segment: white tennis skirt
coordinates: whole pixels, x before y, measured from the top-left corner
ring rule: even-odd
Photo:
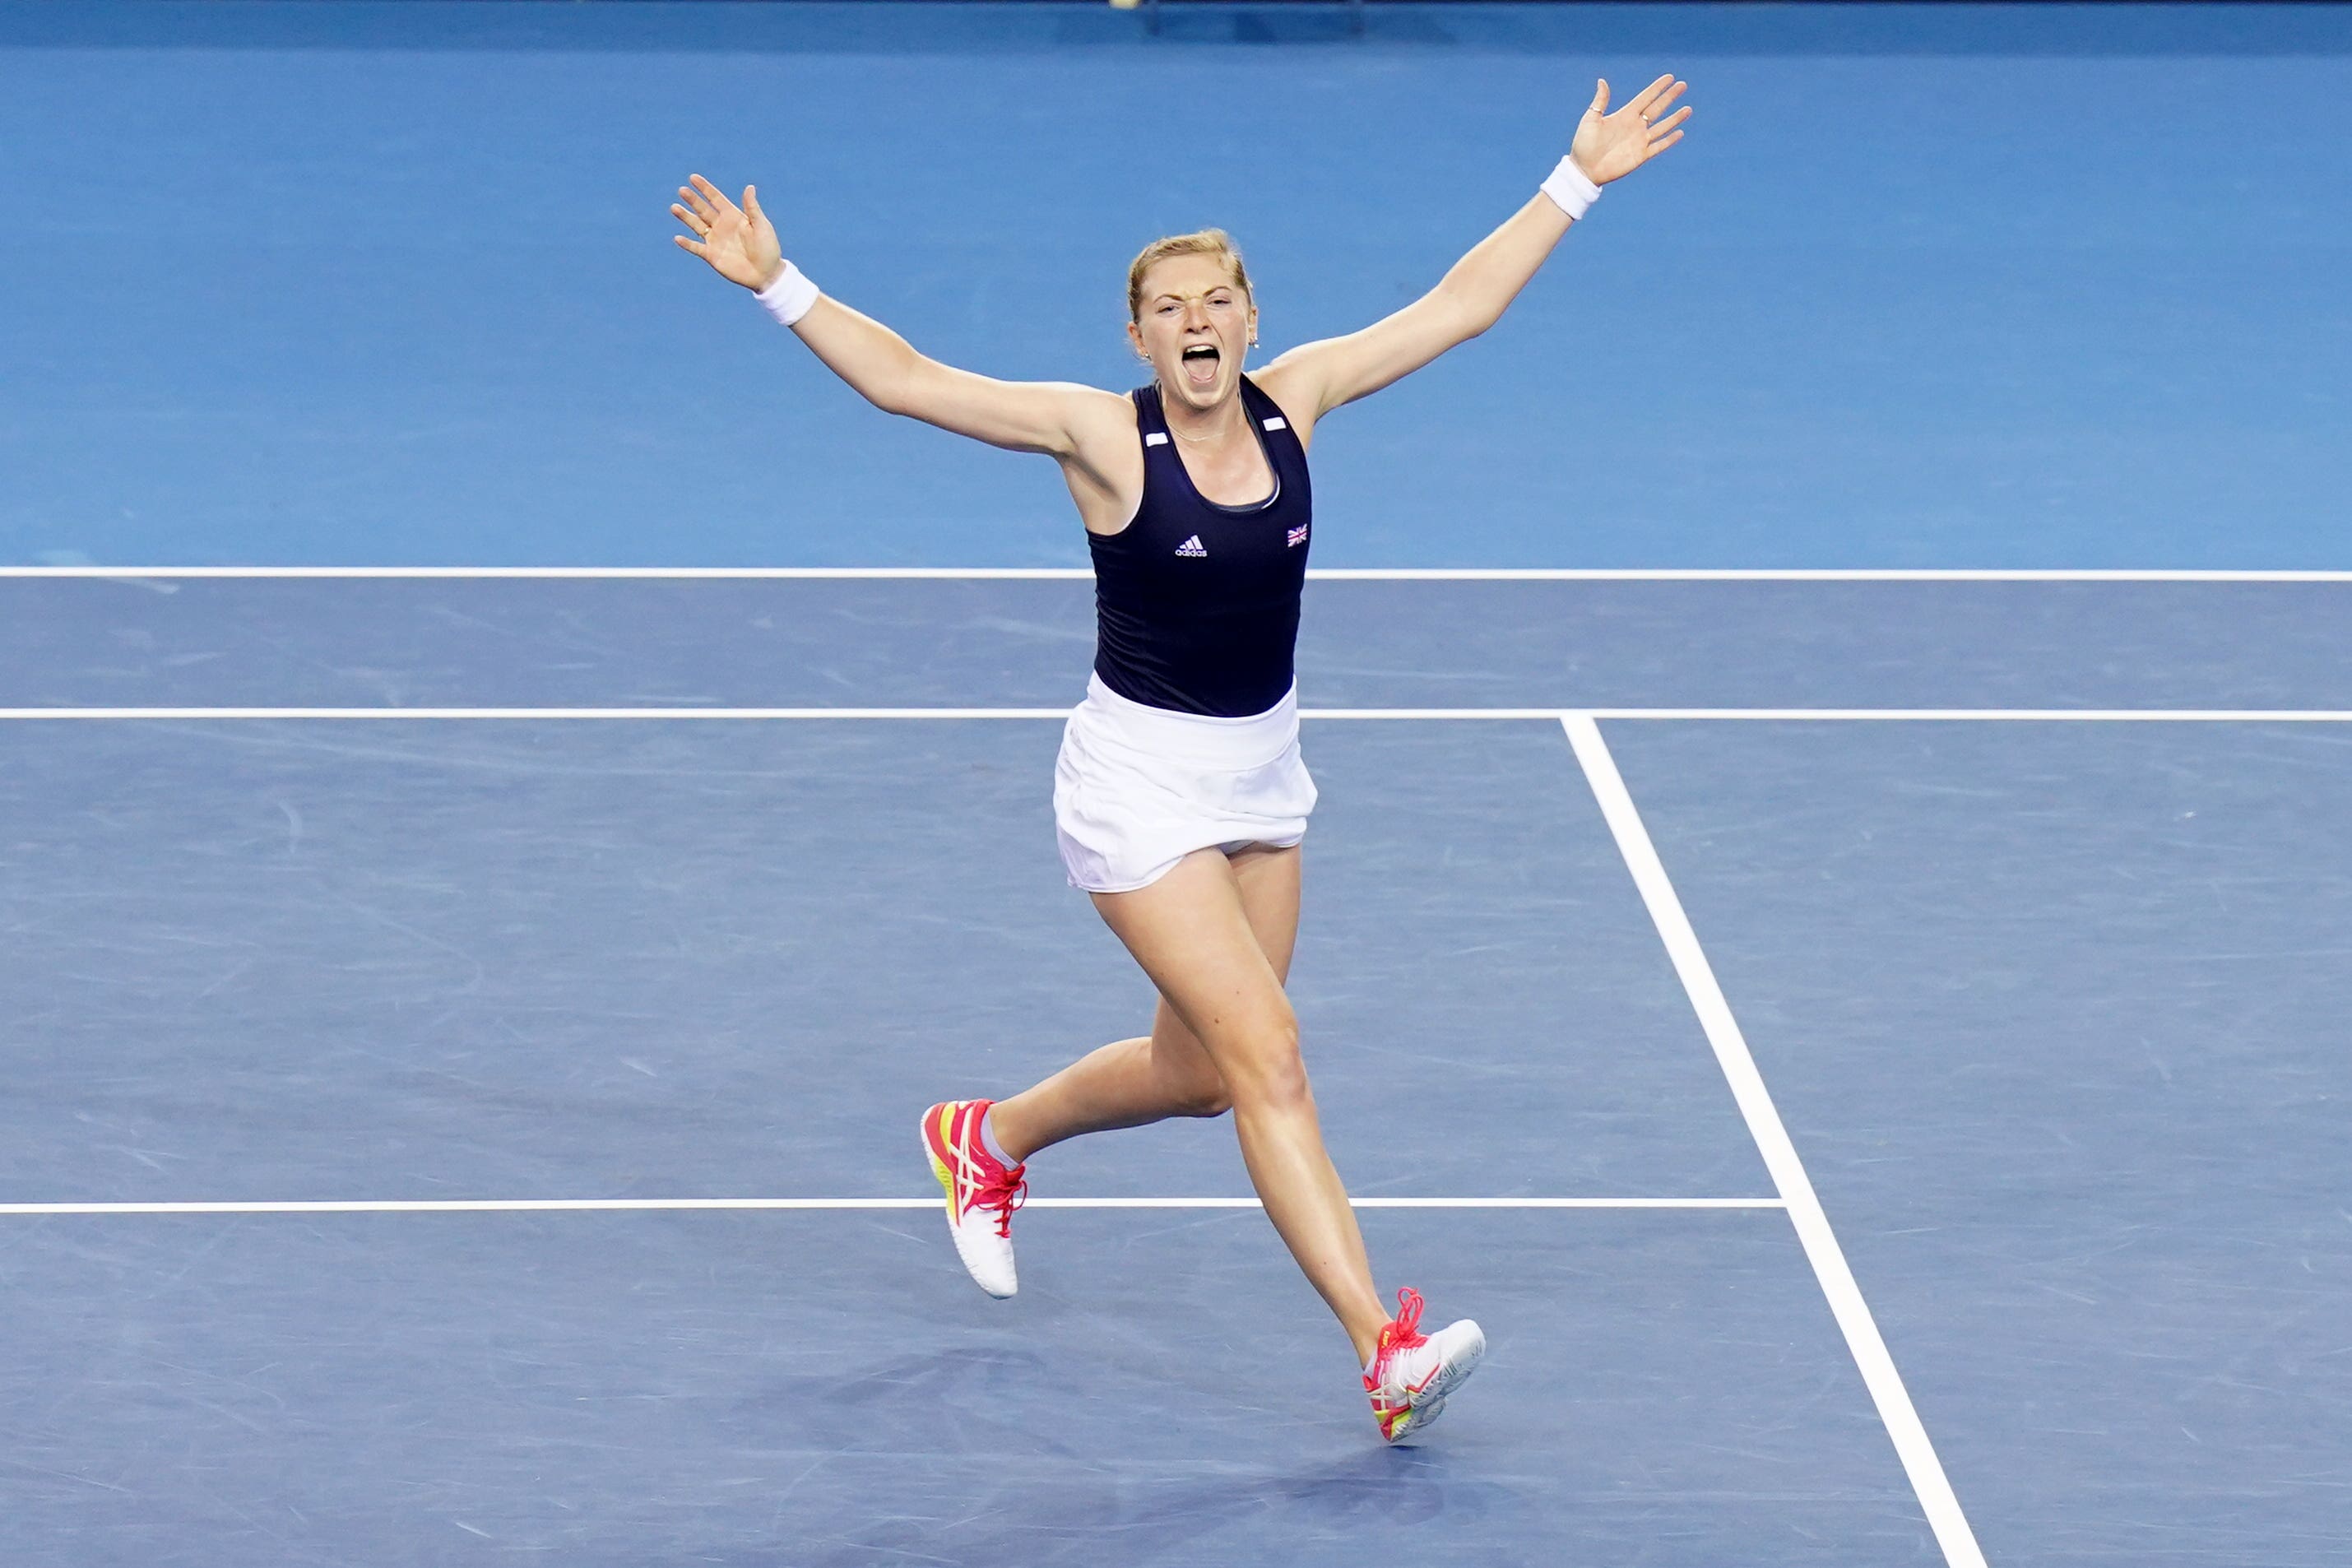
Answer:
[[[1094,892],[1129,891],[1151,884],[1192,851],[1213,846],[1231,853],[1255,843],[1285,848],[1300,843],[1318,794],[1299,753],[1296,686],[1265,713],[1237,718],[1198,715],[1143,705],[1115,692],[1090,672],[1087,697],[1070,712],[1056,763],[1054,799],[1058,845],[1070,885]]]

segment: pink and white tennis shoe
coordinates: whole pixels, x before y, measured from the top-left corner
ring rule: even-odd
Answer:
[[[981,1136],[982,1121],[993,1101],[980,1100],[935,1104],[924,1115],[920,1130],[934,1174],[945,1191],[947,1220],[958,1254],[975,1282],[992,1298],[1006,1299],[1017,1293],[1017,1276],[1009,1232],[1012,1214],[1025,1201],[1025,1163],[1007,1167],[990,1153]]]
[[[1391,1444],[1428,1427],[1439,1415],[1446,1399],[1475,1370],[1486,1349],[1483,1332],[1475,1321],[1462,1319],[1430,1336],[1417,1331],[1424,1303],[1419,1293],[1407,1288],[1399,1292],[1399,1314],[1381,1329],[1373,1358],[1361,1379],[1383,1438]]]

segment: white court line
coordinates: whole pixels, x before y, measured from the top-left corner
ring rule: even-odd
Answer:
[[[1066,720],[1069,707],[104,707],[43,706],[0,708],[0,721],[651,721],[1010,720]],[[2352,710],[2152,709],[1591,708],[1494,708],[1301,709],[1303,721],[1665,721],[2002,722],[2255,722],[2336,723],[2352,721]]]
[[[244,1201],[0,1204],[0,1216],[236,1215],[363,1213],[646,1212],[651,1211],[811,1210],[918,1210],[940,1207],[940,1197],[909,1198],[726,1198]],[[1355,1197],[1352,1205],[1363,1209],[1727,1210],[1782,1208],[1778,1197],[1643,1198],[1640,1197]],[[1255,1197],[1028,1198],[1024,1207],[1077,1209],[1255,1209],[1263,1206]]]
[[[1090,580],[1088,567],[887,567],[287,566],[206,566],[0,565],[0,578],[40,579],[587,580],[653,581],[836,580]],[[2352,582],[2352,571],[2147,569],[1478,568],[1309,568],[1307,578],[1320,581],[2057,583],[2318,584]]]
[[[1734,1094],[1742,1113],[1950,1568],[1983,1568],[1986,1563],[1738,1027],[1595,721],[1586,715],[1561,721],[1572,747]]]
[[[1059,720],[1068,718],[1071,708],[497,708],[362,707],[236,707],[0,708],[0,721],[82,720],[330,721],[414,720],[451,721],[663,721],[901,720]]]

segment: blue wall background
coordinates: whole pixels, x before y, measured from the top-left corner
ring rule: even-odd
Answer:
[[[1607,195],[1491,334],[1324,426],[1317,443],[1318,565],[2352,567],[2352,15],[2341,6],[1375,6],[1361,41],[1333,13],[1283,6],[1173,10],[1163,37],[1100,5],[0,5],[0,563],[1083,565],[1084,541],[1054,467],[877,414],[671,240],[666,203],[688,170],[761,189],[792,253],[822,285],[940,358],[998,376],[1132,384],[1121,337],[1125,263],[1157,234],[1217,223],[1237,235],[1259,282],[1265,353],[1365,323],[1411,299],[1525,198],[1565,146],[1598,74],[1625,90],[1671,68],[1698,110],[1685,143]]]

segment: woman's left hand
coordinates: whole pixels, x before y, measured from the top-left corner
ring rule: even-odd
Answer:
[[[1687,86],[1669,73],[1659,78],[1613,114],[1607,112],[1610,91],[1606,79],[1600,80],[1593,101],[1580,120],[1570,151],[1576,163],[1595,184],[1605,184],[1624,175],[1681,139],[1683,132],[1677,128],[1691,113],[1689,106],[1665,112]]]

